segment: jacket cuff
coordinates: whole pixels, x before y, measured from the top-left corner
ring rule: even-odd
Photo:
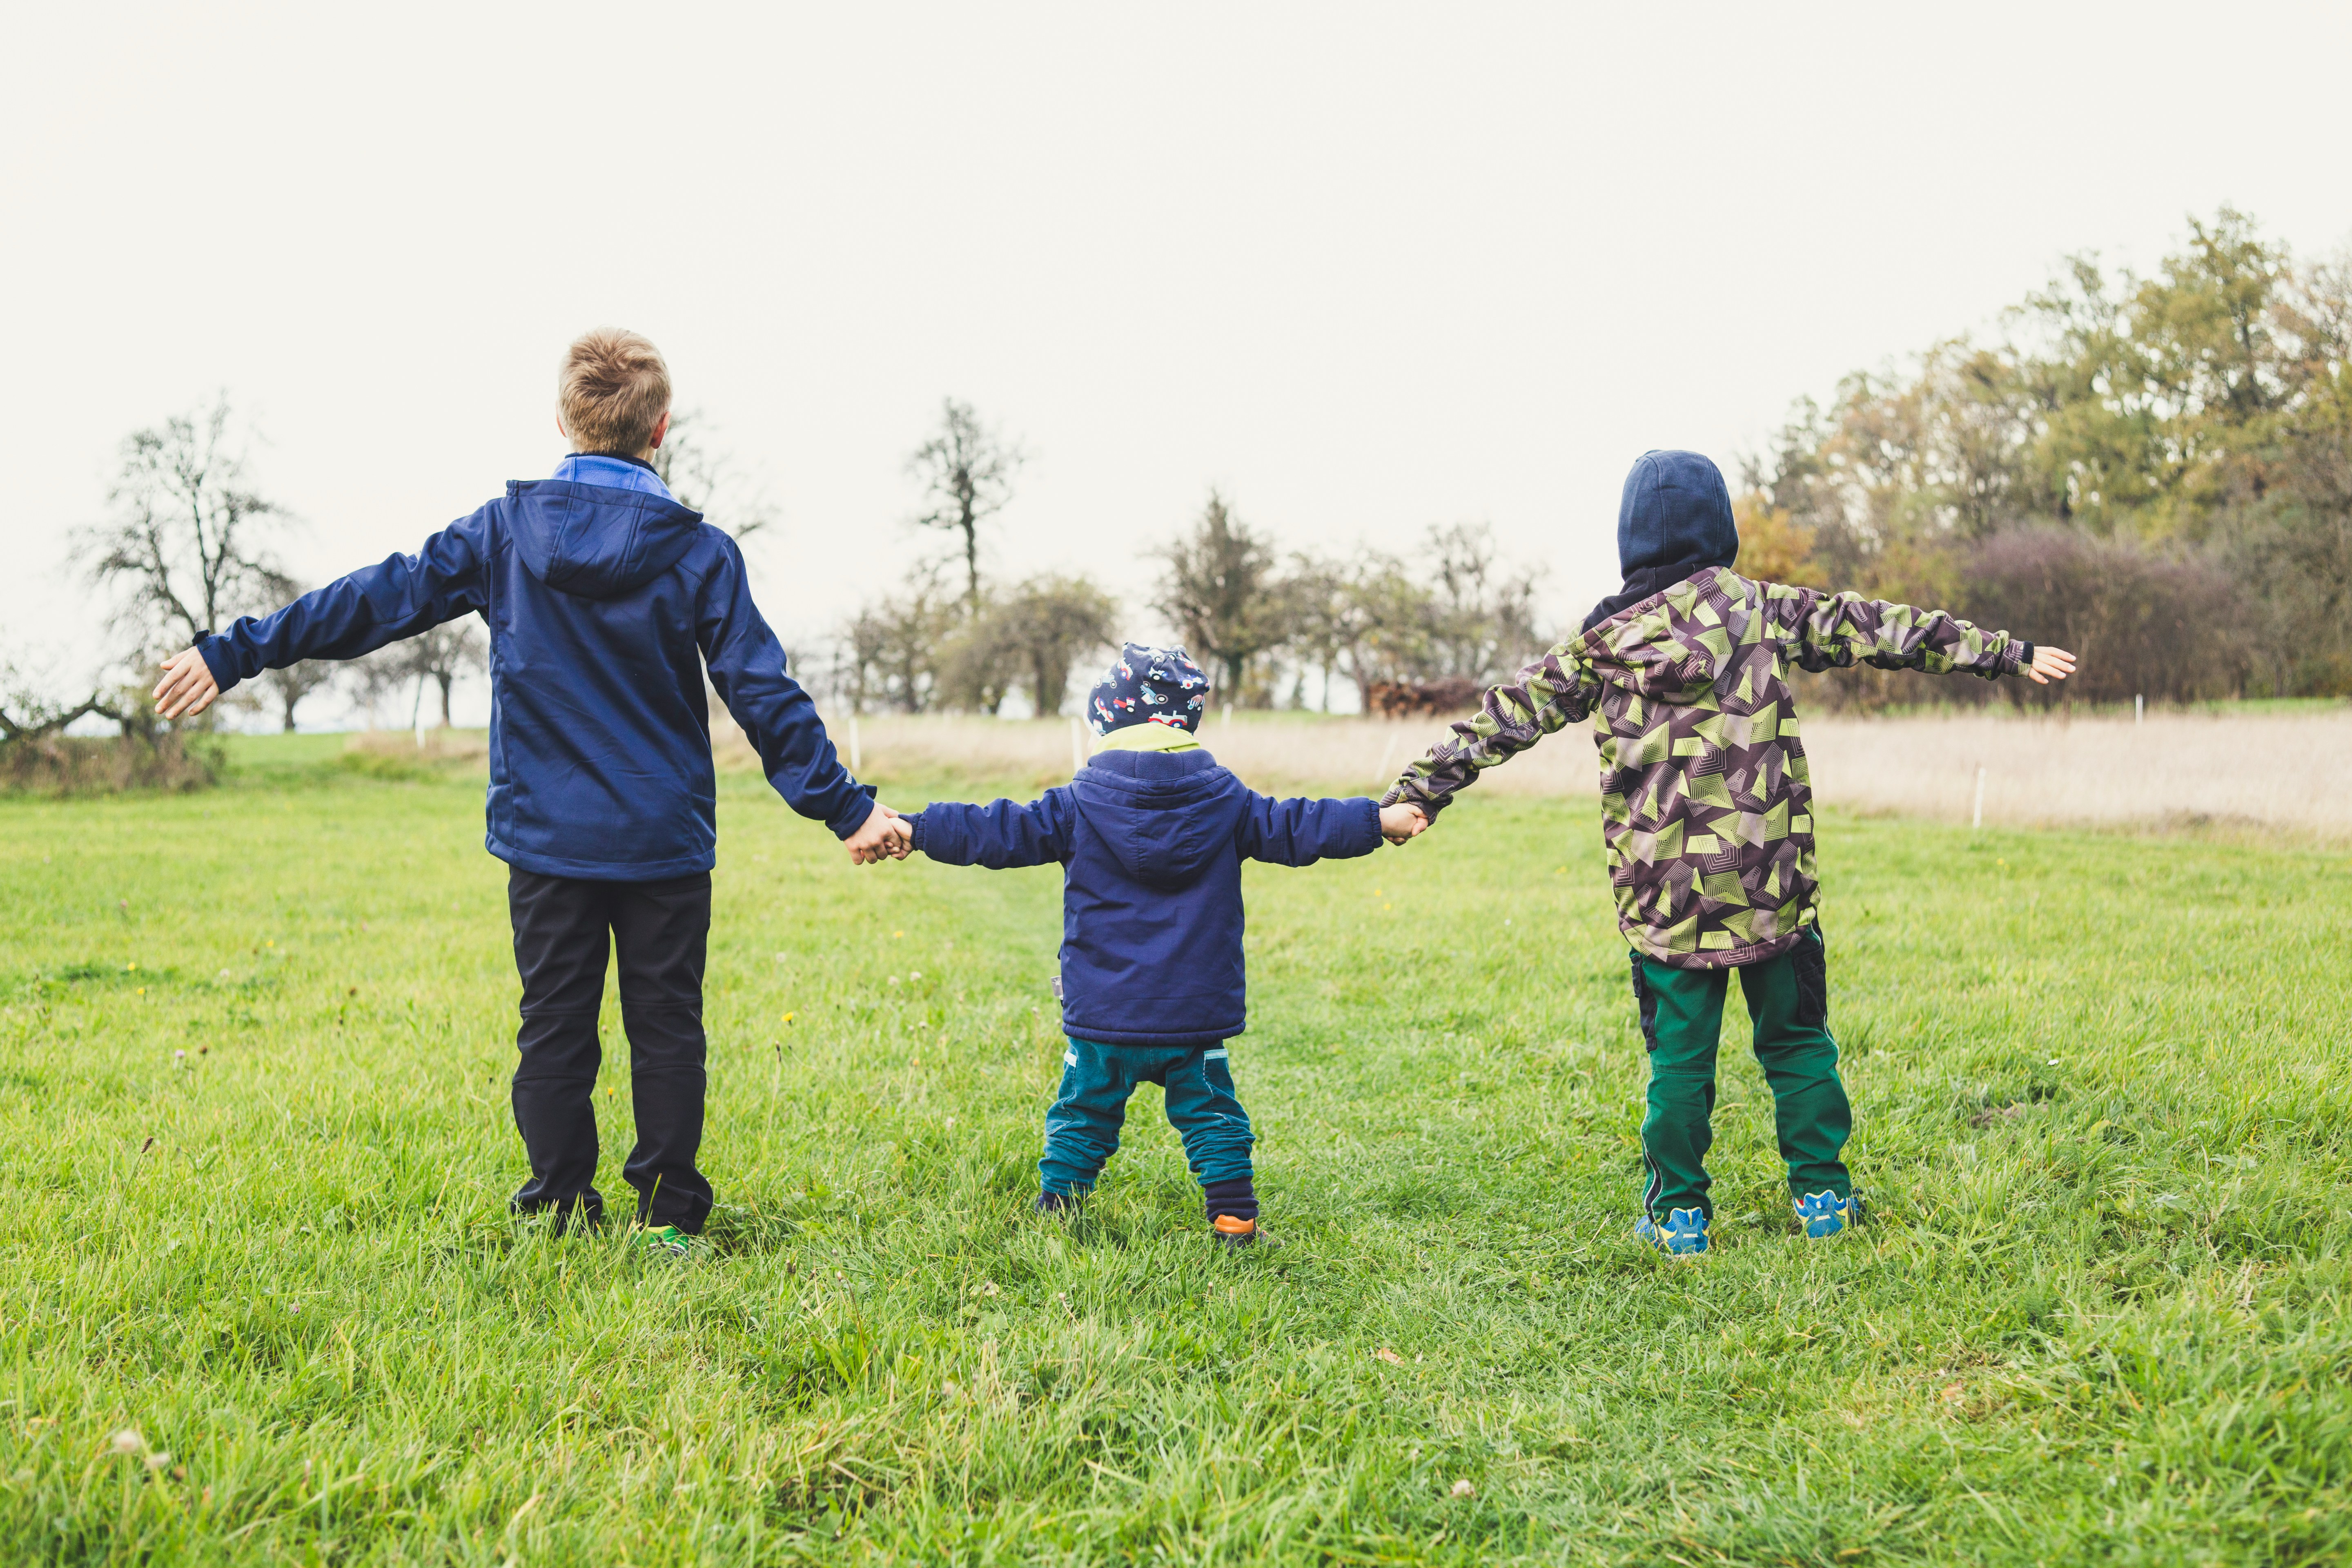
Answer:
[[[225,693],[238,684],[241,679],[233,666],[227,640],[206,630],[199,633],[194,646],[203,658],[218,691]]]
[[[909,826],[911,836],[911,848],[918,853],[926,849],[927,827],[925,814],[920,812],[902,817]]]
[[[845,840],[862,827],[877,808],[875,804],[876,785],[856,785],[854,800],[839,816],[828,821],[826,826],[841,839]]]
[[[2036,652],[2035,645],[2031,641],[2020,641],[2015,646],[2018,651],[2017,662],[2011,668],[2011,673],[2017,673],[2031,666],[2034,659]]]

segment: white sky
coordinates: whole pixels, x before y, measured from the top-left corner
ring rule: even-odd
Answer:
[[[903,462],[948,393],[971,401],[1035,454],[991,545],[998,572],[1083,568],[1127,597],[1140,628],[1154,544],[1193,517],[1213,483],[1286,545],[1407,544],[1433,521],[1488,520],[1515,553],[1550,567],[1549,609],[1563,621],[1612,586],[1614,504],[1626,465],[1646,447],[1695,447],[1733,469],[1801,394],[1990,318],[2079,248],[2149,265],[2200,216],[2231,201],[2306,254],[2352,235],[2341,64],[2352,51],[2352,6],[1688,6],[1601,21],[1569,6],[513,6],[33,7],[13,12],[0,116],[11,370],[0,384],[9,477],[0,652],[72,679],[100,662],[92,595],[64,566],[65,531],[98,516],[120,437],[224,386],[263,424],[258,478],[306,520],[284,553],[313,581],[401,550],[562,454],[551,415],[554,360],[572,334],[603,321],[645,331],[783,512],[755,557],[761,599],[789,646],[812,646],[920,549]]]

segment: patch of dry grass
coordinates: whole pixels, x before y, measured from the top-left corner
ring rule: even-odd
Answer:
[[[2156,830],[2217,829],[2334,843],[2352,842],[2352,795],[2338,782],[2352,777],[2352,708],[2305,712],[2173,712],[2073,719],[1953,713],[1886,719],[1808,717],[1803,731],[1818,793],[1830,806],[1949,822],[1971,821],[1979,767],[1984,770],[1983,819],[1987,826]],[[1210,721],[1202,739],[1223,763],[1264,791],[1376,792],[1444,732],[1442,721],[1249,713]],[[872,715],[858,721],[863,775],[897,788],[948,787],[958,779],[1024,780],[1039,790],[1067,779],[1074,764],[1070,721]],[[1594,749],[1582,731],[1559,735],[1487,774],[1476,788],[1486,795],[1588,797],[1595,791]],[[740,733],[719,727],[721,767],[751,767],[753,760]],[[848,721],[837,718],[832,727],[846,751]]]

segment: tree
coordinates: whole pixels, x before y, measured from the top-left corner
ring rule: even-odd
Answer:
[[[1168,568],[1151,604],[1180,629],[1191,654],[1223,667],[1220,689],[1226,700],[1266,700],[1266,692],[1249,688],[1245,679],[1253,661],[1286,641],[1287,615],[1272,543],[1233,516],[1224,499],[1213,489],[1197,525],[1160,552]]]
[[[1015,651],[1038,717],[1059,716],[1066,697],[1073,666],[1082,656],[1117,643],[1117,600],[1084,576],[1045,575],[1027,580],[1008,598],[1000,612],[1011,626],[1007,640]]]
[[[765,491],[754,489],[736,467],[732,456],[713,445],[713,424],[702,409],[674,412],[663,444],[655,450],[651,461],[655,471],[679,503],[696,510],[740,542],[776,521],[776,510]]]
[[[1003,509],[1013,497],[1012,478],[1024,459],[1024,453],[982,425],[971,406],[950,398],[943,400],[941,428],[909,457],[907,470],[921,483],[925,509],[916,519],[917,524],[961,533],[966,573],[965,604],[975,614],[982,601],[977,543],[979,525]]]
[[[420,704],[425,681],[437,685],[441,728],[451,726],[451,692],[454,682],[460,675],[487,668],[486,642],[477,623],[468,617],[437,626],[398,645],[400,652],[399,667],[418,681]]]
[[[263,680],[279,707],[282,731],[290,734],[297,730],[296,710],[311,694],[331,683],[334,675],[333,668],[325,661],[305,660],[286,668],[265,671]]]
[[[1506,564],[1497,557],[1491,528],[1484,523],[1432,526],[1427,532],[1427,557],[1422,579],[1429,584],[1424,603],[1426,664],[1416,675],[1423,680],[1458,677],[1484,687],[1518,669],[1549,642],[1537,625],[1536,598],[1538,572]]]
[[[846,627],[841,652],[845,671],[839,684],[856,712],[874,705],[887,705],[908,713],[923,712],[937,694],[942,648],[951,632],[965,616],[963,605],[946,593],[933,567],[912,574],[902,592],[863,607]]]
[[[205,632],[224,627],[236,616],[268,607],[283,574],[267,548],[268,533],[286,516],[282,508],[252,487],[244,451],[250,439],[224,393],[211,404],[126,437],[110,500],[115,514],[110,521],[80,531],[75,552],[93,582],[120,595],[116,626],[139,639],[142,654],[162,646],[184,648]]]

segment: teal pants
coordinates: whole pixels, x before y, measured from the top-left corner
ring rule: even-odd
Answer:
[[[1814,927],[1794,949],[1773,959],[1737,969],[1753,1023],[1753,1047],[1774,1098],[1778,1140],[1792,1199],[1827,1191],[1850,1196],[1851,1178],[1839,1155],[1852,1131],[1851,1106],[1837,1071],[1837,1047],[1826,1026],[1825,947]],[[1632,955],[1633,981],[1651,1067],[1642,1139],[1647,1176],[1643,1206],[1654,1221],[1664,1222],[1674,1208],[1696,1208],[1712,1219],[1705,1157],[1711,1145],[1717,1051],[1729,970],[1678,970],[1635,952]]]
[[[1040,1173],[1043,1192],[1060,1196],[1088,1191],[1118,1144],[1128,1101],[1139,1084],[1151,1081],[1163,1087],[1166,1114],[1181,1139],[1193,1176],[1204,1186],[1251,1178],[1254,1138],[1248,1117],[1235,1096],[1224,1046],[1151,1047],[1110,1045],[1069,1037],[1059,1094],[1048,1113]]]

